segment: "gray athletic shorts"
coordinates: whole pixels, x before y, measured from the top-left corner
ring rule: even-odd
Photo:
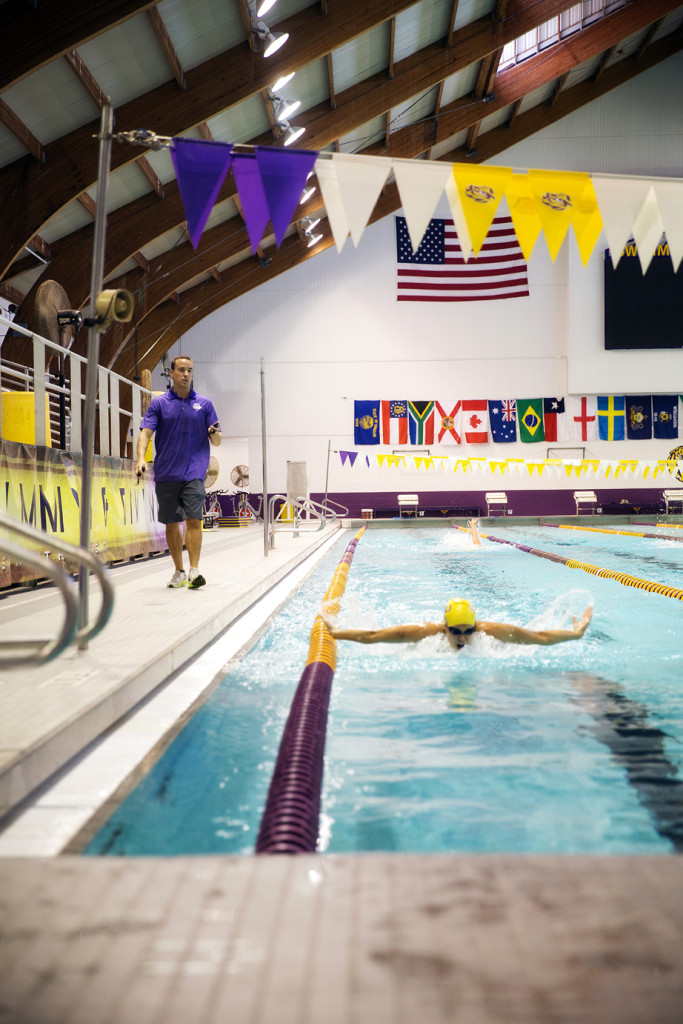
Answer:
[[[206,495],[203,479],[195,479],[187,481],[155,481],[155,488],[158,505],[158,518],[161,523],[166,524],[183,521],[187,519],[203,519],[204,500]]]

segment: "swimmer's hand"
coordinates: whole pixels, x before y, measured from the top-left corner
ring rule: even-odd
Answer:
[[[574,632],[580,637],[584,635],[586,629],[592,618],[593,608],[592,606],[588,606],[585,610],[578,624],[576,618],[572,617],[572,619],[574,626]]]

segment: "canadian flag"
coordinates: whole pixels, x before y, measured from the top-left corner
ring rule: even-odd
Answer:
[[[465,442],[471,444],[488,442],[488,401],[484,400],[462,400],[461,432]]]

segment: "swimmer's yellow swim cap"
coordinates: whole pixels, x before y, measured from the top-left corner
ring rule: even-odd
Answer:
[[[476,621],[475,612],[471,604],[467,600],[460,598],[453,598],[448,603],[445,610],[444,619],[447,626],[459,626],[463,625],[474,626]]]

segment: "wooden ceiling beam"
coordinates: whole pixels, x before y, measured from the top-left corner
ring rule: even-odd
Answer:
[[[332,53],[328,53],[326,58],[328,75],[330,97],[329,100],[329,108],[333,110],[336,109],[336,100],[334,78],[333,60]]]
[[[16,3],[3,4],[3,36],[6,42],[0,67],[0,91],[4,91],[53,60],[80,46],[104,32],[124,22],[156,4],[159,0],[88,0],[87,5],[81,0],[44,0],[36,10],[30,10]]]
[[[651,46],[644,65],[632,58],[621,62],[607,70],[597,85],[589,81],[580,83],[565,91],[554,105],[541,104],[514,119],[514,128],[496,128],[479,137],[479,162],[492,159],[509,147],[552,124],[612,89],[616,88],[683,49],[683,39],[680,33],[675,33]],[[286,239],[278,255],[274,256],[271,266],[259,277],[252,271],[244,272],[244,264],[239,264],[233,276],[224,270],[220,287],[199,301],[196,296],[187,298],[187,305],[179,318],[174,311],[175,321],[172,326],[167,312],[161,311],[151,322],[146,334],[151,346],[147,354],[147,368],[153,369],[165,351],[184,333],[216,309],[297,265],[310,256],[310,252],[298,253],[291,245],[291,239]],[[371,218],[371,223],[395,212],[401,206],[395,185],[389,185],[377,204]],[[125,376],[132,372],[125,360],[112,368]],[[462,160],[464,156],[462,148],[442,158],[451,161]],[[327,236],[313,251],[320,252],[334,244]],[[155,346],[154,333],[163,334],[161,347]]]
[[[495,79],[503,50],[499,49],[486,57],[481,63],[473,94],[475,98],[480,99],[493,91],[493,83]]]
[[[77,201],[94,219],[96,215],[96,203],[87,192],[82,192],[77,198]]]
[[[641,42],[635,55],[635,60],[640,60],[652,42],[660,27],[664,19],[659,19],[659,20],[650,25]]]
[[[602,76],[608,64],[617,49],[616,44],[607,48],[602,55],[598,65],[592,77],[592,82],[598,82]]]
[[[105,276],[109,276],[115,268],[155,238],[176,226],[185,218],[176,182],[170,180],[166,186],[166,198],[156,204],[147,195],[109,214]],[[53,243],[52,269],[55,277],[63,286],[75,305],[82,306],[88,300],[89,286],[88,261],[77,254],[92,251],[93,226],[89,226]],[[392,134],[392,154],[410,158],[418,155],[435,142],[436,138],[448,138],[481,119],[487,106],[473,104],[469,98],[458,102],[464,107],[459,125],[453,128],[453,111],[459,104],[449,104],[428,129],[428,146],[420,126],[410,126]],[[534,72],[534,60],[525,63],[520,69],[499,75],[496,87],[499,93],[501,81],[510,79],[514,82],[515,74],[523,78],[511,91],[511,98],[504,90],[500,106],[515,102],[515,95],[523,94],[528,75]],[[546,73],[536,79],[538,85],[548,84],[556,74],[553,51],[548,49],[538,61]],[[230,174],[218,198],[219,203],[237,194]],[[576,36],[570,41],[574,52],[580,41]],[[444,118],[449,120],[447,132],[441,123]],[[369,154],[375,151],[372,147],[363,151]],[[558,44],[557,49],[567,44]]]
[[[140,155],[135,162],[151,186],[158,198],[163,199],[165,194],[165,189],[163,184],[159,178],[146,157]]]
[[[392,134],[392,157],[413,157],[463,131],[490,113],[501,110],[584,62],[600,54],[608,47],[643,27],[642,20],[651,14],[644,9],[650,0],[643,0],[643,6],[639,3],[623,8],[565,40],[497,76],[495,94],[478,101],[465,97],[443,107],[437,119],[425,119],[421,123],[407,126]],[[375,145],[363,151],[373,155],[386,155],[381,145]]]
[[[157,7],[153,6],[147,9],[146,14],[154,32],[159,42],[176,81],[181,90],[186,88],[186,77],[179,58],[162,17]]]
[[[64,59],[71,68],[83,86],[100,110],[109,102],[109,98],[105,94],[88,68],[76,50],[72,50],[64,54]]]
[[[292,33],[283,57],[264,62],[243,43],[187,72],[187,90],[180,92],[173,81],[117,108],[117,131],[145,128],[163,136],[176,136],[267,87],[275,77],[316,61],[335,48],[411,6],[412,0],[344,0],[323,19],[316,8],[308,8],[279,25]],[[478,19],[455,32],[455,53],[435,44],[400,62],[394,80],[384,79],[380,88],[372,80],[356,103],[345,105],[343,118],[339,110],[330,112],[327,106],[310,129],[304,118],[309,149],[326,146],[346,132],[437,84],[444,78],[478,60],[516,36],[571,6],[571,0],[512,0],[504,25],[495,25],[489,17]],[[0,275],[11,262],[29,235],[41,229],[42,224],[97,179],[97,123],[92,122],[46,146],[49,173],[22,159],[0,170],[0,221],[4,227],[0,242]],[[135,148],[123,142],[112,149],[112,171],[136,159]],[[673,0],[642,0],[633,7],[670,6]]]
[[[479,137],[477,162],[481,162],[492,158],[501,152],[565,117],[613,89],[631,80],[647,69],[683,50],[683,34],[675,32],[649,47],[647,54],[640,62],[631,57],[607,68],[597,83],[589,79],[581,82],[562,92],[555,105],[540,104],[517,116],[512,126],[499,126]],[[464,147],[458,147],[440,158],[447,161],[458,161],[464,159]]]
[[[45,149],[38,140],[30,131],[26,125],[0,97],[0,120],[26,149],[39,164],[43,164],[45,160]]]
[[[444,41],[444,45],[449,48],[453,45],[456,19],[459,5],[459,0],[452,0],[448,29]]]
[[[566,72],[557,78],[554,84],[551,96],[550,97],[547,102],[551,106],[556,103],[569,76],[569,72]]]
[[[10,283],[6,282],[4,283],[0,283],[0,296],[18,307],[20,306],[24,299],[24,294],[18,289]]]

